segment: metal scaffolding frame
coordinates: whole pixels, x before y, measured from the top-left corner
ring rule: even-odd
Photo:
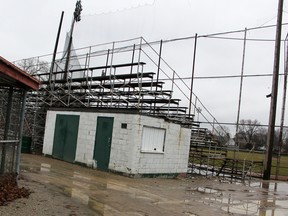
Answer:
[[[26,126],[33,126],[25,131],[32,132],[32,151],[41,153],[42,149],[46,117],[46,113],[49,108],[80,108],[90,110],[119,110],[123,111],[132,110],[142,114],[164,118],[169,121],[174,122],[191,129],[191,156],[193,160],[193,168],[198,165],[205,166],[206,174],[217,168],[228,173],[227,166],[222,168],[222,164],[218,163],[227,156],[222,152],[218,155],[219,151],[213,152],[218,144],[213,134],[217,134],[216,126],[220,126],[214,117],[195,94],[191,90],[191,86],[187,85],[181,78],[168,64],[161,56],[162,48],[162,42],[158,51],[156,45],[151,45],[141,37],[128,40],[102,44],[75,50],[71,50],[68,70],[66,72],[66,54],[59,53],[52,64],[54,68],[48,71],[43,71],[41,65],[44,59],[51,56],[37,57],[36,61],[34,76],[43,82],[38,91],[29,92],[27,99],[27,113]],[[212,130],[200,127],[199,119],[193,119],[199,105],[204,110],[198,111],[198,118],[200,114],[208,123],[210,119],[214,119],[210,123]],[[232,162],[225,159],[227,165]],[[190,111],[194,106],[194,114]],[[192,94],[195,101],[192,103]],[[202,149],[200,155],[198,149]],[[212,163],[214,167],[210,169]]]
[[[52,65],[54,68],[50,71],[43,71],[41,65],[47,56],[36,58],[36,64],[32,67],[40,69],[33,75],[41,81],[41,85],[38,91],[29,92],[27,99],[27,113],[30,119],[26,119],[26,126],[32,126],[32,128],[25,130],[32,132],[32,147],[34,152],[41,152],[42,148],[46,115],[47,109],[54,107],[85,108],[94,109],[123,109],[133,110],[146,115],[161,117],[189,128],[198,127],[199,123],[194,120],[194,114],[188,113],[188,106],[194,106],[186,92],[190,92],[190,88],[181,78],[164,60],[161,56],[161,47],[159,54],[156,50],[155,46],[150,45],[143,37],[127,40],[97,45],[75,50],[71,50],[68,71],[65,71],[66,60],[65,54],[59,53]]]

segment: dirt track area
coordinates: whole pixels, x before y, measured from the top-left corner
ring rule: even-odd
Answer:
[[[148,216],[159,215],[190,215],[207,216],[211,215],[215,216],[230,215],[268,215],[286,216],[288,211],[288,183],[272,181],[268,182],[263,182],[259,180],[255,180],[243,183],[239,182],[232,183],[223,179],[213,178],[193,177],[173,179],[145,178],[130,178],[110,173],[106,173],[53,159],[40,156],[23,154],[21,160],[21,174],[23,178],[20,182],[20,186],[30,189],[33,193],[27,198],[18,199],[6,206],[0,206],[0,215],[56,215],[78,216],[87,215],[124,215]]]

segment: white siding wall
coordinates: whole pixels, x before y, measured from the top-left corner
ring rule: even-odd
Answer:
[[[110,156],[109,169],[125,173],[136,174],[186,173],[187,169],[190,140],[190,129],[182,128],[176,124],[167,122],[162,119],[145,116],[129,114],[109,113],[78,112],[60,111],[48,111],[46,121],[43,151],[44,154],[52,155],[55,122],[56,120],[56,114],[72,114],[80,116],[78,137],[77,142],[76,156],[75,161],[91,165],[93,162],[93,157],[97,120],[98,116],[114,117],[111,151]],[[149,152],[141,151],[142,145],[143,126],[165,129],[165,137],[164,152]],[[127,128],[121,128],[122,123],[127,123]]]

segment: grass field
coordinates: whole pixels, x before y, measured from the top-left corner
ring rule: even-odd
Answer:
[[[250,160],[257,161],[263,161],[264,163],[265,153],[259,153],[251,152],[251,153],[243,151],[235,151],[235,159],[243,160],[247,160],[252,161]],[[281,176],[288,176],[288,156],[284,155],[286,156],[281,156],[279,172],[280,177]],[[272,166],[271,175],[275,175],[276,173],[277,156],[273,156],[272,162]],[[234,151],[228,151],[227,153],[227,157],[230,158],[234,158]]]

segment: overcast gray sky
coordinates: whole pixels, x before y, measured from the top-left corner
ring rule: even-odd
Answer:
[[[114,12],[121,9],[123,14],[127,9],[143,5],[143,7],[152,7],[153,13],[153,17],[149,17],[144,14],[138,14],[148,20],[156,20],[169,13],[171,19],[167,21],[164,25],[171,24],[168,29],[163,29],[158,39],[190,35],[197,32],[201,34],[226,31],[262,25],[275,17],[277,12],[277,2],[269,0],[243,0],[239,1],[233,0],[205,0],[203,1],[189,0],[107,0],[103,1],[97,0],[82,0],[83,9],[83,16],[95,14],[108,13],[108,16],[113,14],[108,12]],[[0,15],[1,20],[0,23],[1,30],[0,41],[2,50],[1,55],[11,60],[21,59],[26,57],[31,56],[49,53],[53,51],[54,44],[59,21],[62,9],[65,13],[63,29],[69,29],[76,0],[51,0],[47,1],[41,0],[27,0],[25,1],[13,0],[1,1],[1,7],[2,11]],[[174,27],[183,29],[175,32]],[[99,30],[99,26],[95,26],[95,31]],[[119,34],[114,34],[118,37],[123,37]],[[173,19],[173,23],[168,23]],[[153,25],[152,22],[147,24]],[[98,40],[93,43],[97,44]]]
[[[75,27],[75,47],[80,47],[143,36],[149,41],[166,40],[180,37],[193,36],[196,32],[200,35],[219,32],[223,32],[259,26],[276,24],[277,6],[277,1],[265,0],[205,0],[199,1],[191,0],[82,0],[83,9],[81,21]],[[70,0],[29,0],[23,1],[15,0],[1,1],[0,25],[1,31],[0,38],[1,56],[11,61],[51,53],[54,47],[61,11],[65,13],[59,51],[64,45],[64,34],[69,30],[76,1]],[[197,59],[195,76],[239,75],[241,71],[242,51],[242,41],[211,39],[202,38],[198,42]],[[219,122],[235,122],[236,118],[239,86],[239,79],[196,79],[194,86],[194,91]],[[267,124],[270,100],[265,97],[271,90],[271,78],[248,78],[244,79],[243,102],[240,118],[259,120],[263,124]],[[247,53],[244,74],[263,74],[272,73],[274,42],[247,42]],[[180,75],[184,77],[191,76],[191,71],[193,44],[193,40],[183,41],[165,44],[163,56]],[[273,39],[275,35],[275,28],[248,32],[248,38],[256,38]],[[287,22],[288,5],[284,4],[283,22]],[[243,33],[224,36],[231,37],[243,37]],[[288,31],[286,26],[283,30],[283,39]]]

